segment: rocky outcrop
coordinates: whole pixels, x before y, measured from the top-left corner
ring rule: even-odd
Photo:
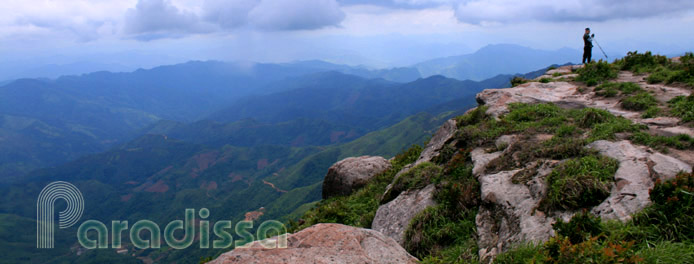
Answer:
[[[371,156],[364,156],[360,157],[355,157],[347,158],[336,163],[330,167],[323,183],[322,192],[323,199],[329,198],[335,196],[349,195],[355,190],[362,187],[372,178],[376,175],[390,168],[391,166],[390,162],[383,157]]]
[[[367,263],[391,263],[395,264],[406,263],[417,263],[417,259],[409,254],[392,239],[376,231],[337,224],[317,224],[294,234],[288,235],[288,243],[286,248],[267,249],[260,243],[266,243],[275,238],[266,239],[261,242],[256,241],[248,248],[238,248],[223,254],[209,263],[214,264],[245,263],[262,263],[266,264],[295,263],[338,264]]]
[[[457,123],[454,119],[450,119],[441,126],[434,135],[428,143],[420,155],[419,159],[414,163],[417,165],[423,162],[427,162],[432,160],[432,159],[440,154],[439,152],[444,146],[455,134],[457,130]]]
[[[379,207],[372,223],[372,228],[395,240],[399,245],[404,245],[404,234],[411,220],[420,212],[430,206],[436,205],[433,197],[435,189],[435,185],[429,185],[423,189],[409,190],[400,194],[393,200]]]
[[[511,148],[499,151],[491,151],[480,148],[474,149],[471,153],[471,158],[474,164],[473,173],[480,181],[482,202],[476,218],[480,259],[484,262],[491,262],[496,255],[510,248],[513,244],[530,241],[543,242],[555,234],[551,225],[559,218],[567,222],[575,212],[556,211],[552,212],[543,212],[537,209],[542,198],[547,191],[546,177],[560,161],[537,161],[527,165],[521,169],[488,173],[485,167]],[[592,208],[591,212],[605,219],[617,219],[623,221],[630,219],[631,215],[643,209],[650,204],[649,189],[653,187],[656,180],[665,180],[673,178],[681,171],[691,171],[691,151],[672,150],[670,154],[666,155],[644,146],[636,146],[626,140],[616,142],[604,141],[596,141],[585,147],[597,150],[600,154],[616,159],[619,163],[610,196],[599,205]],[[508,104],[516,102],[525,103],[553,103],[564,108],[580,108],[589,107],[603,109],[649,127],[649,132],[660,135],[671,136],[682,134],[694,135],[694,131],[689,127],[681,126],[679,118],[663,117],[645,119],[641,118],[641,113],[622,109],[619,100],[614,98],[597,97],[593,92],[582,92],[577,84],[562,81],[546,83],[533,82],[506,89],[487,89],[477,95],[477,100],[488,107],[486,113],[494,117],[498,117],[508,112]],[[644,89],[651,92],[663,103],[676,95],[688,95],[689,91],[680,88],[648,85],[642,78],[627,72],[621,72],[617,81],[630,81],[638,84]],[[512,179],[514,175],[521,172],[533,174],[528,182],[515,184]],[[516,139],[514,136],[503,136],[497,140],[497,149],[504,145],[512,145]],[[551,77],[551,73],[569,74],[569,68],[560,68],[543,77]]]
[[[526,242],[539,242],[547,240],[555,234],[551,226],[555,221],[553,217],[549,217],[542,212],[536,210],[546,191],[545,177],[550,174],[556,162],[545,162],[541,164],[529,164],[527,168],[501,172],[493,174],[484,174],[479,177],[481,188],[482,203],[476,217],[479,251],[480,260],[489,261],[499,253],[509,249],[516,244]],[[533,178],[526,184],[513,184],[512,177],[516,174],[536,165],[539,167]],[[568,219],[571,213],[561,213],[554,216]]]
[[[652,153],[646,147],[634,146],[628,141],[611,142],[602,140],[594,142],[588,146],[599,151],[603,155],[616,159],[620,164],[615,176],[615,184],[611,191],[611,195],[602,203],[591,211],[605,219],[618,219],[624,221],[630,219],[631,215],[643,209],[650,204],[649,191],[653,187],[656,180],[668,180],[674,178],[680,171],[692,171],[692,166],[674,158],[657,152]]]
[[[382,205],[377,209],[372,224],[373,232],[386,237],[397,245],[406,243],[404,235],[413,218],[428,207],[437,205],[434,199],[437,185],[428,182],[404,186],[402,177],[412,177],[421,167],[448,169],[451,161],[460,162],[462,151],[469,152],[473,167],[472,172],[481,188],[473,206],[479,206],[475,220],[480,261],[489,264],[499,254],[521,243],[533,242],[540,243],[555,235],[552,225],[559,219],[567,221],[577,212],[540,206],[548,191],[547,178],[555,168],[568,160],[553,160],[547,157],[560,159],[568,156],[539,156],[526,159],[525,150],[532,150],[538,145],[552,139],[553,135],[543,131],[526,135],[501,135],[493,145],[489,140],[479,145],[459,144],[469,131],[463,130],[457,138],[458,129],[456,119],[451,119],[441,126],[414,163],[403,166],[381,197]],[[606,220],[613,219],[627,222],[633,214],[650,205],[649,192],[657,180],[669,180],[682,171],[691,171],[694,163],[694,153],[691,149],[660,151],[630,142],[628,133],[616,133],[614,142],[602,140],[583,146],[583,141],[575,147],[588,149],[616,160],[618,164],[612,185],[605,200],[593,202],[590,212]],[[509,112],[509,103],[552,103],[563,108],[578,109],[588,107],[602,109],[648,127],[648,133],[655,135],[672,136],[683,134],[694,136],[694,128],[675,117],[642,118],[643,113],[622,109],[619,97],[598,97],[592,89],[569,79],[576,76],[572,70],[581,66],[567,66],[549,71],[539,78],[550,78],[550,82],[530,82],[508,89],[487,89],[477,95],[478,102],[486,106],[486,113],[495,119]],[[361,178],[367,179],[387,168],[364,165],[371,156],[343,160],[332,166],[324,183],[323,196],[345,195],[360,187]],[[645,83],[644,77],[621,71],[616,82],[634,82],[654,96],[662,105],[675,96],[691,94],[690,89]],[[294,250],[287,254],[295,260],[324,264],[322,257],[300,259]],[[374,245],[375,250],[397,251],[403,249],[387,243]],[[380,261],[359,259],[348,259],[355,262],[380,263]],[[587,134],[574,136],[587,138]],[[404,258],[405,263],[412,259]],[[336,243],[325,240],[327,244]],[[361,228],[358,234],[365,232]],[[333,237],[338,241],[343,238]]]

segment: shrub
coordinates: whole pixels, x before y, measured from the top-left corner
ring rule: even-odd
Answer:
[[[638,111],[642,111],[647,109],[653,106],[657,105],[657,100],[652,95],[647,92],[641,92],[637,94],[627,97],[621,100],[621,105],[624,109]]]
[[[649,84],[660,83],[665,82],[669,77],[670,73],[671,75],[671,71],[663,66],[658,66],[660,67],[655,68],[651,74],[646,79]]]
[[[571,210],[591,207],[600,203],[609,196],[611,185],[619,163],[615,160],[604,156],[589,155],[584,157],[569,160],[555,168],[547,178],[548,190],[546,195],[540,203],[540,207],[543,211],[548,212],[552,210]]]
[[[655,185],[650,192],[650,199],[653,203],[652,205],[634,218],[634,223],[649,231],[649,239],[658,241],[663,240],[679,242],[687,241],[692,242],[694,239],[694,221],[694,174],[690,173],[680,173],[675,179],[664,182],[657,180]]]
[[[510,82],[511,83],[511,87],[515,87],[521,84],[523,84],[528,82],[530,81],[522,77],[516,76],[512,78]]]
[[[552,81],[552,79],[550,78],[542,78],[538,81],[540,81],[540,83],[548,83]]]
[[[671,114],[672,114],[680,118],[685,122],[694,121],[694,94],[687,97],[683,96],[678,96],[669,101],[668,103],[671,109]]]
[[[529,244],[523,244],[517,245],[511,249],[498,255],[494,261],[494,263],[499,264],[507,264],[530,263],[540,263],[540,261],[544,259],[540,254],[542,249],[542,244],[536,245],[528,243]]]
[[[628,52],[626,57],[616,61],[615,64],[619,66],[621,70],[626,70],[633,71],[637,73],[650,72],[654,68],[659,65],[666,65],[670,62],[667,57],[659,55],[654,55],[649,51],[639,55],[638,50],[633,52]]]
[[[563,222],[560,218],[553,224],[553,228],[558,235],[568,238],[572,244],[577,244],[588,240],[592,237],[605,233],[605,229],[601,223],[601,219],[584,210],[583,212],[578,213],[571,218],[569,222]]]
[[[488,117],[486,113],[488,106],[486,106],[482,105],[475,108],[475,109],[471,110],[464,115],[457,117],[456,119],[458,127],[460,127],[477,124]]]
[[[628,242],[620,241],[616,243],[609,242],[605,244],[600,242],[598,237],[594,237],[584,242],[576,244],[571,243],[569,239],[564,237],[559,236],[550,239],[542,248],[543,262],[547,263],[640,263],[643,259],[636,254],[633,247],[634,241]]]
[[[578,70],[578,76],[575,80],[585,82],[588,86],[592,86],[598,83],[606,80],[615,79],[617,76],[617,71],[612,65],[607,62],[601,60],[597,62],[585,64],[585,66]]]

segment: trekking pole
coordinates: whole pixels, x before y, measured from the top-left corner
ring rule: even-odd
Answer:
[[[602,52],[606,59],[607,60],[609,61],[609,58],[608,57],[597,41],[593,38],[595,37],[592,38],[593,40]]]

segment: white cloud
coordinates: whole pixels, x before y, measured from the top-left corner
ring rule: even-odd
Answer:
[[[338,25],[345,18],[345,14],[335,0],[263,0],[248,13],[249,23],[258,28],[268,30],[309,30]]]
[[[240,27],[246,25],[248,21],[248,14],[252,9],[258,5],[259,1],[257,0],[205,0],[203,4],[203,16],[206,21],[216,24],[225,29],[230,29]]]
[[[473,24],[528,22],[534,21],[549,22],[584,21],[606,21],[620,19],[655,17],[694,9],[694,1],[688,0],[661,0],[657,1],[649,0],[587,0],[582,1],[574,0],[565,1],[547,0],[527,0],[522,2],[511,0],[473,0],[458,4],[456,8],[456,16],[460,22]]]
[[[163,37],[173,37],[195,33],[206,33],[212,30],[209,25],[203,24],[195,13],[180,10],[168,0],[139,0],[135,8],[127,10],[125,17],[124,32],[137,38],[146,40]]]
[[[71,38],[81,41],[91,41],[99,38],[104,34],[114,34],[111,28],[120,21],[123,13],[134,1],[103,0],[99,1],[80,0],[62,1],[40,0],[27,1],[17,0],[4,0],[0,12],[0,38],[21,38],[26,35],[43,36],[53,36],[57,35],[63,38]]]

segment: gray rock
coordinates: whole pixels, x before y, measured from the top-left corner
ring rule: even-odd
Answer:
[[[323,199],[329,198],[335,196],[350,195],[353,191],[362,187],[372,178],[376,175],[390,168],[391,166],[390,162],[383,157],[371,156],[364,156],[360,157],[355,157],[347,158],[336,163],[330,167],[323,183],[322,195]]]
[[[268,264],[291,263],[349,264],[356,263],[417,263],[417,259],[412,256],[392,239],[374,230],[359,228],[338,224],[317,224],[294,234],[288,235],[286,248],[265,249],[261,244],[276,241],[277,237],[255,242],[248,248],[238,248],[223,254],[209,263],[214,264],[243,263],[261,263]]]
[[[626,140],[615,142],[601,140],[591,143],[588,147],[597,150],[603,155],[616,159],[619,163],[619,167],[615,175],[615,183],[608,198],[602,203],[592,209],[593,213],[605,219],[617,219],[623,221],[631,220],[631,215],[643,209],[650,204],[649,192],[657,179],[666,180],[674,178],[681,171],[691,171],[692,166],[674,158],[660,153],[651,153],[647,147],[635,146]]]
[[[489,107],[486,113],[492,116],[497,117],[508,112],[507,104],[516,102],[523,103],[536,103],[551,102],[559,104],[563,104],[572,106],[572,108],[584,106],[588,104],[589,100],[586,96],[578,93],[578,87],[570,83],[564,82],[543,83],[531,82],[513,88],[497,89],[487,89],[477,94],[477,101]]]
[[[420,156],[416,162],[415,165],[425,162],[431,161],[434,157],[438,156],[440,151],[448,140],[450,140],[455,134],[457,130],[457,123],[454,119],[450,119],[441,126],[434,135],[420,155]]]
[[[473,173],[476,177],[480,177],[485,171],[486,166],[493,160],[501,156],[504,151],[499,151],[491,153],[487,153],[483,148],[477,148],[472,150],[470,154],[474,165],[473,169]]]
[[[515,244],[525,242],[540,242],[549,239],[554,233],[552,226],[555,220],[541,212],[535,210],[546,191],[545,177],[551,172],[555,162],[547,162],[542,164],[534,178],[526,184],[513,184],[512,179],[513,175],[524,169],[500,172],[495,174],[480,175],[479,180],[481,187],[481,195],[483,202],[476,217],[479,252],[480,259],[484,262],[491,262],[496,255],[509,249]],[[568,218],[571,213],[563,213],[558,215],[563,218]]]
[[[428,207],[436,204],[433,198],[435,187],[433,184],[418,190],[409,190],[402,193],[393,200],[379,207],[372,223],[372,229],[376,230],[393,239],[402,246],[404,242],[404,234],[410,222],[414,216]]]

